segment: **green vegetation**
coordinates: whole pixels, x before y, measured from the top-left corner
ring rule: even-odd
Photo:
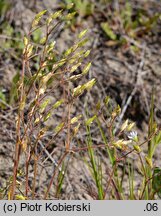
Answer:
[[[145,37],[148,33],[149,35],[153,34],[153,31],[156,26],[157,23],[160,18],[160,14],[158,13],[152,14],[154,15],[149,15],[147,11],[142,8],[139,8],[134,11],[129,1],[126,1],[123,7],[119,10],[116,9],[112,11],[113,13],[112,15],[110,11],[108,12],[109,16],[106,17],[107,21],[101,23],[101,27],[104,32],[109,40],[112,40],[110,44],[110,42],[107,44],[116,45],[123,45],[128,44],[128,39],[125,35],[132,39],[133,39],[139,42],[141,38]],[[132,48],[132,50],[137,52],[138,48],[134,45],[130,47]],[[117,23],[114,26],[113,23]],[[116,19],[117,16],[117,21]]]
[[[64,137],[64,145],[61,150],[61,155],[58,162],[54,161],[55,168],[53,172],[48,185],[45,185],[45,189],[39,197],[43,199],[61,198],[63,191],[63,185],[70,169],[69,164],[70,158],[77,153],[80,155],[84,165],[88,170],[93,183],[93,191],[89,189],[89,193],[93,199],[109,199],[152,200],[161,197],[161,168],[154,165],[153,160],[157,148],[161,143],[161,131],[154,117],[154,93],[152,93],[151,100],[151,106],[148,127],[148,133],[145,141],[141,142],[134,122],[126,118],[117,129],[117,123],[122,111],[119,105],[112,105],[112,100],[108,95],[102,100],[98,100],[95,106],[91,109],[87,106],[84,107],[85,111],[85,119],[82,114],[73,114],[72,110],[82,95],[87,94],[97,84],[96,79],[90,76],[89,80],[84,83],[84,77],[88,77],[92,62],[84,62],[90,54],[90,50],[85,47],[88,41],[88,32],[86,29],[80,32],[76,39],[70,47],[62,53],[59,53],[56,48],[57,42],[53,40],[53,32],[56,32],[59,25],[65,22],[75,19],[75,9],[82,18],[91,15],[95,13],[95,6],[88,1],[84,0],[77,1],[65,0],[66,5],[65,9],[60,9],[54,13],[50,13],[46,10],[39,12],[33,20],[29,31],[24,37],[22,42],[20,33],[15,33],[13,27],[9,24],[5,24],[5,28],[0,32],[10,37],[19,39],[17,40],[6,40],[4,44],[0,47],[1,51],[15,47],[18,51],[16,55],[12,53],[14,59],[21,59],[18,65],[18,69],[16,74],[13,78],[11,88],[7,99],[1,88],[0,91],[0,108],[5,111],[8,105],[17,105],[16,117],[16,137],[13,173],[6,182],[6,186],[0,189],[0,199],[4,198],[21,200],[30,199],[36,199],[37,180],[39,177],[39,165],[42,161],[42,156],[47,149],[53,149],[55,140],[59,143],[60,137]],[[137,10],[134,18],[132,8],[129,3],[125,3],[125,8],[120,11],[114,11],[114,16],[100,23],[100,28],[105,34],[108,40],[113,41],[112,45],[124,45],[127,41],[123,34],[117,34],[118,28],[113,29],[112,24],[115,16],[119,17],[121,22],[122,30],[127,36],[137,41],[140,34],[143,36],[151,33],[159,18],[159,14],[155,14],[151,17],[147,14],[145,10]],[[78,137],[78,133],[83,127],[86,129],[85,141],[83,145]],[[4,5],[4,0],[0,4],[0,12],[4,14],[8,7]],[[95,131],[99,132],[100,144],[96,145],[94,141],[95,135]],[[22,156],[25,156],[25,167],[21,167],[20,163]],[[30,165],[32,168],[32,182],[29,184],[30,170]],[[138,161],[138,168],[132,161],[133,158]],[[63,110],[63,114],[57,119],[60,110]],[[71,145],[73,141],[77,141],[76,146]],[[55,194],[50,193],[54,186]],[[48,125],[49,120],[52,119],[52,125]],[[136,178],[136,172],[139,173],[139,179]],[[143,148],[147,145],[147,153]],[[136,190],[136,180],[139,187]],[[22,70],[20,70],[20,63],[22,63]],[[51,96],[58,99],[53,100]],[[10,55],[10,52],[3,55]],[[46,137],[51,137],[47,140],[46,141]],[[105,129],[102,124],[106,125]]]
[[[69,6],[73,4],[74,8],[74,10],[78,12],[81,17],[85,17],[93,14],[94,12],[94,4],[92,2],[85,0],[64,0],[65,4],[66,4],[66,8],[68,9],[71,7]]]

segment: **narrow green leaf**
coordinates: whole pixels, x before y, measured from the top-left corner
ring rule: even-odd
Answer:
[[[79,39],[83,38],[86,34],[88,30],[87,29],[82,31],[81,31],[78,36]]]
[[[82,73],[83,75],[87,74],[90,69],[91,65],[91,62],[90,62],[87,64],[86,65],[83,70]]]
[[[110,39],[115,40],[117,39],[117,37],[111,29],[108,23],[106,22],[102,23],[101,22],[101,27],[106,34]]]
[[[93,122],[96,118],[96,115],[94,115],[94,116],[90,118],[86,121],[86,125],[88,126],[93,123]]]

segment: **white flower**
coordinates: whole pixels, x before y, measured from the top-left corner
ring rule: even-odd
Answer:
[[[137,131],[131,131],[128,135],[128,137],[129,139],[134,141],[137,142],[138,140],[138,136]]]

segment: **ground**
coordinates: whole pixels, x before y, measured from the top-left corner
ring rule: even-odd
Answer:
[[[151,0],[147,1],[129,0],[130,10],[124,1],[91,1],[94,6],[94,12],[87,13],[78,10],[77,18],[68,26],[60,26],[52,38],[57,41],[57,49],[61,53],[69,47],[78,33],[87,27],[89,40],[86,47],[92,51],[87,60],[92,62],[92,66],[88,75],[83,81],[96,77],[97,82],[91,91],[80,97],[72,111],[73,116],[80,114],[86,115],[85,107],[87,107],[91,113],[98,101],[102,101],[108,94],[111,98],[113,107],[118,103],[122,111],[120,116],[117,120],[116,131],[125,119],[136,122],[136,129],[139,135],[140,141],[144,141],[147,137],[148,125],[152,92],[154,88],[154,95],[155,105],[154,110],[155,120],[160,126],[161,122],[161,111],[160,107],[161,101],[161,60],[160,56],[161,52],[161,19],[156,14],[161,14],[161,5],[160,1]],[[48,0],[37,1],[31,0],[30,1],[14,0],[9,2],[8,9],[4,12],[0,18],[0,92],[5,96],[5,100],[0,100],[0,187],[4,187],[6,180],[12,175],[14,150],[16,141],[15,123],[17,114],[17,103],[12,93],[14,92],[14,84],[13,79],[17,73],[21,71],[22,67],[21,56],[22,56],[21,39],[28,31],[32,20],[36,13],[47,8],[51,12],[61,8],[64,1]],[[84,162],[84,156],[87,152],[78,152],[76,153],[71,153],[66,159],[70,168],[67,171],[61,194],[61,199],[98,199],[96,189],[92,177],[88,168],[88,161]],[[63,153],[64,139],[64,133],[44,154],[38,169],[39,176],[37,180],[36,195],[37,200],[44,198],[41,196],[49,183],[55,169],[55,161],[59,161]],[[78,134],[77,139],[72,142],[72,147],[77,147],[77,141],[84,146],[87,136],[85,128],[82,126]],[[108,172],[109,162],[102,150],[97,152],[103,163],[102,169],[106,177]],[[93,141],[95,145],[103,144],[97,128],[91,129],[94,136]],[[154,165],[158,167],[161,166],[161,147],[158,146],[154,159]],[[135,178],[139,178],[139,171],[136,154],[133,154],[129,159],[137,170]],[[45,124],[52,125],[61,118],[63,110],[61,110]],[[102,24],[107,22],[110,23],[113,35],[103,30]],[[140,19],[144,19],[145,24],[139,24],[134,28],[135,22],[141,22],[136,19],[139,12],[145,14]],[[61,92],[55,92],[55,94],[49,97],[54,101],[58,100]],[[54,186],[50,193],[51,197],[59,198]],[[29,183],[31,184],[33,176],[33,167],[31,162]],[[25,155],[22,155],[20,167],[24,170]],[[20,176],[20,180],[23,189],[24,183],[24,178]],[[124,18],[129,26],[123,27]],[[136,181],[135,191],[139,186],[140,182]],[[102,125],[105,131],[107,126],[102,121]],[[127,10],[127,15],[126,13],[120,18],[124,10]],[[127,187],[128,182],[125,181],[123,188]],[[147,145],[145,145],[143,155],[147,150]],[[124,164],[120,163],[120,173]],[[128,19],[128,12],[133,14],[130,15],[130,22]],[[50,135],[46,138],[46,142],[50,139]],[[52,183],[56,186],[56,181]],[[43,143],[40,143],[42,149]]]

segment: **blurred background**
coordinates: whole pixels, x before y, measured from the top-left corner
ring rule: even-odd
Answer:
[[[63,53],[72,43],[78,33],[84,29],[88,29],[88,33],[89,41],[86,47],[92,51],[87,60],[92,62],[92,66],[86,80],[96,77],[97,83],[93,89],[84,96],[80,97],[75,109],[74,113],[81,113],[86,103],[91,111],[95,105],[109,94],[113,104],[119,104],[122,110],[120,118],[117,127],[126,119],[136,122],[136,127],[143,141],[146,136],[148,127],[148,120],[150,112],[150,101],[153,88],[155,95],[155,119],[160,125],[161,121],[161,1],[159,0],[70,0],[59,1],[53,0],[0,0],[0,179],[0,187],[12,171],[12,151],[14,148],[13,144],[15,141],[15,122],[17,102],[17,83],[22,66],[23,37],[28,32],[32,20],[39,11],[46,9],[51,13],[59,9],[67,9],[67,4],[74,3],[73,10],[77,11],[77,15],[71,21],[59,26],[52,39],[57,41],[56,46],[59,53]],[[33,39],[36,44],[39,41],[43,33],[39,30],[34,33]],[[77,198],[89,198],[81,192]],[[33,62],[32,67],[36,70],[36,62]],[[158,154],[157,158],[161,152],[158,149]],[[100,138],[96,136],[98,143]],[[82,138],[85,132],[82,131]],[[60,112],[58,118],[62,115]],[[80,180],[79,178],[75,183]]]

